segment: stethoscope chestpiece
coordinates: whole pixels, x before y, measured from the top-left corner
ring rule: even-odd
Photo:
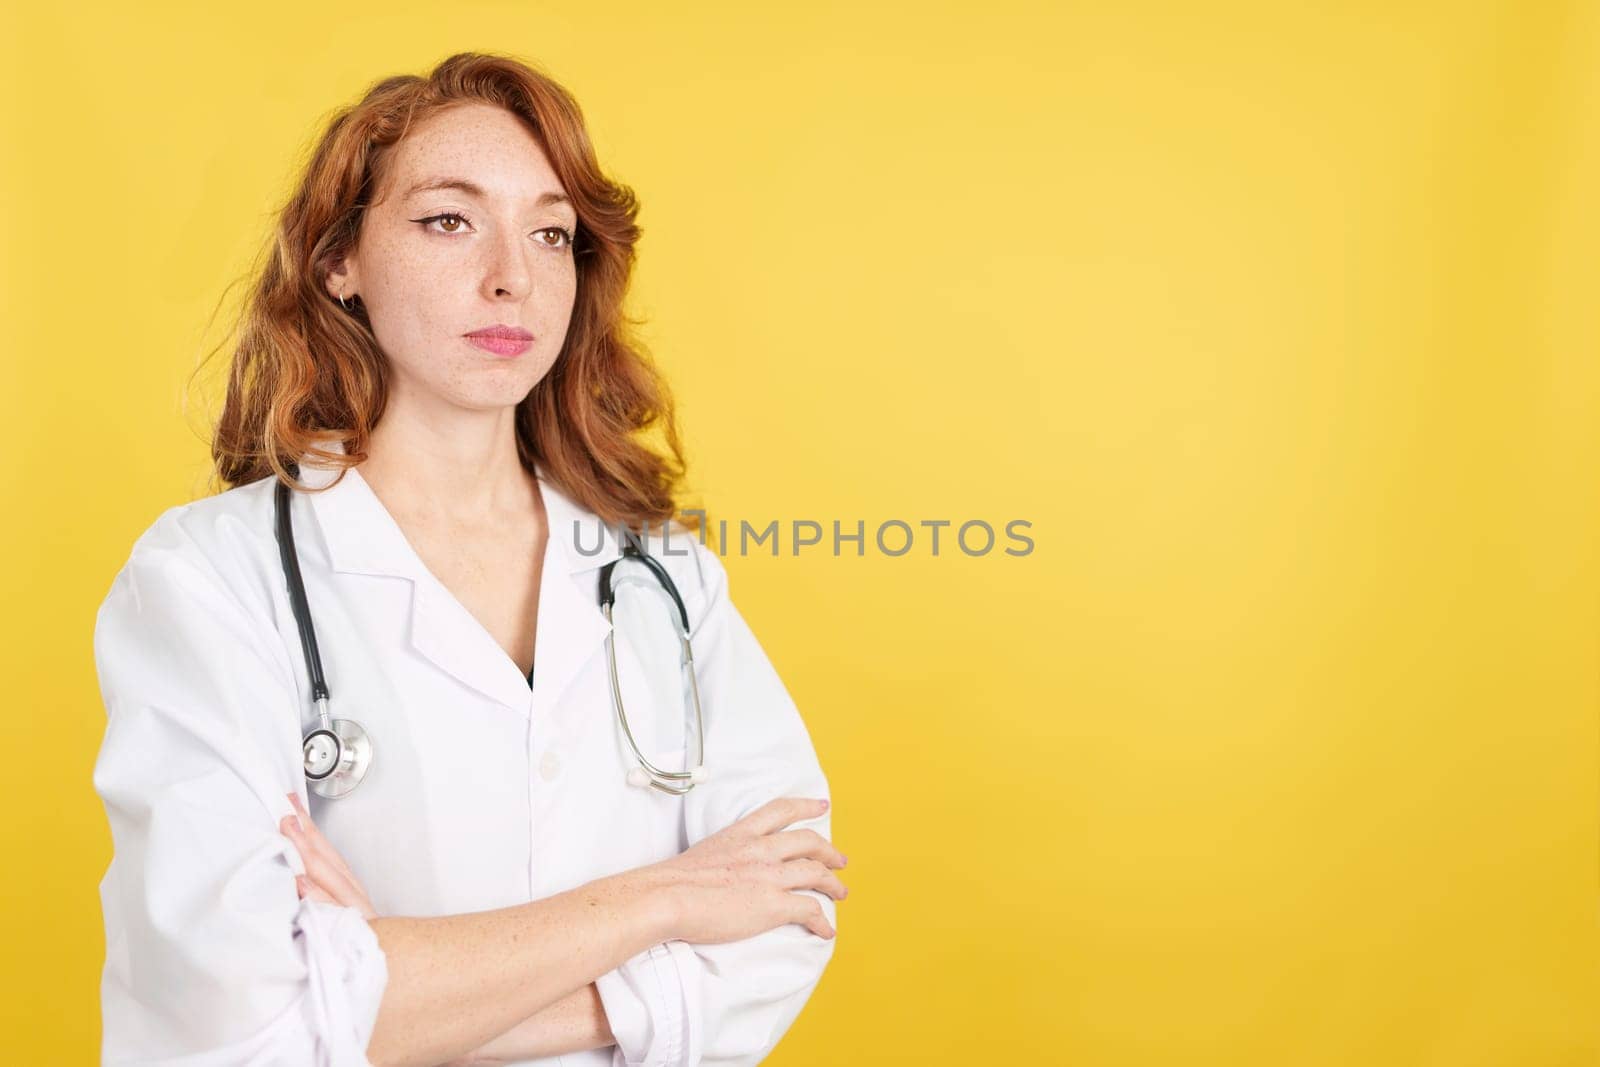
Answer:
[[[369,735],[359,723],[345,719],[330,719],[328,728],[319,727],[306,734],[303,742],[304,768],[309,789],[328,799],[338,799],[351,793],[362,781],[371,767],[373,749]]]
[[[307,734],[303,742],[305,776],[312,781],[321,781],[333,774],[339,764],[342,746],[337,734],[330,729],[317,728]]]

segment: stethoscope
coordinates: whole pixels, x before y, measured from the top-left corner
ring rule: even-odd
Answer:
[[[612,627],[605,638],[610,685],[621,729],[640,764],[630,769],[626,779],[630,786],[648,786],[677,796],[708,780],[704,760],[704,726],[694,669],[687,612],[674,582],[661,564],[648,554],[631,530],[624,529],[623,556],[604,565],[599,572],[599,603],[605,619]],[[667,771],[653,765],[640,750],[629,728],[619,685],[614,644],[612,572],[617,563],[633,557],[647,566],[667,591],[676,607],[682,655],[681,665],[687,672],[696,721],[697,757],[693,766],[682,771]],[[303,737],[303,762],[309,790],[332,800],[349,795],[364,778],[372,766],[373,748],[369,733],[356,720],[331,718],[328,692],[294,542],[288,484],[280,480],[275,491],[276,532],[283,567],[320,722]]]

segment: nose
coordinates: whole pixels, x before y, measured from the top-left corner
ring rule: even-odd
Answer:
[[[524,300],[529,294],[532,283],[532,272],[527,257],[534,251],[527,246],[527,240],[509,227],[502,236],[490,243],[489,261],[485,266],[482,283],[486,296],[492,300]]]

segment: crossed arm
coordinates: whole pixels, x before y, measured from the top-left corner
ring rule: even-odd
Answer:
[[[468,1067],[550,1056],[612,1045],[615,1041],[595,983],[591,982],[467,1055],[451,1062],[447,1067]]]
[[[477,1067],[551,1056],[612,1045],[616,1043],[595,982],[591,981],[472,1051],[448,1062],[444,1067]],[[298,896],[358,909],[377,934],[381,945],[385,940],[384,920],[376,913],[365,890],[345,860],[318,829],[296,793],[287,794],[297,814],[283,819],[279,827],[300,853],[307,873],[296,878]]]

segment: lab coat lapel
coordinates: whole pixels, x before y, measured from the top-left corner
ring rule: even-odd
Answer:
[[[483,696],[525,715],[530,713],[531,694],[526,679],[488,631],[424,565],[388,511],[356,469],[350,469],[336,486],[310,496],[335,572],[407,579],[411,590],[407,631],[412,648],[440,669]],[[330,484],[334,472],[326,468],[313,468],[302,462],[302,480],[312,487]],[[549,549],[542,575],[551,575]]]
[[[539,600],[532,708],[539,721],[552,722],[566,689],[598,651],[603,653],[603,642],[611,629],[598,604],[598,580],[600,567],[621,555],[614,527],[603,529],[599,519],[560,490],[539,470],[540,489],[545,504],[548,536]]]
[[[431,578],[413,584],[413,608],[411,618],[411,639],[414,648],[437,666],[471,688],[505,706],[525,715],[530,713],[531,693],[526,679],[505,651],[475,617],[441,584]]]

